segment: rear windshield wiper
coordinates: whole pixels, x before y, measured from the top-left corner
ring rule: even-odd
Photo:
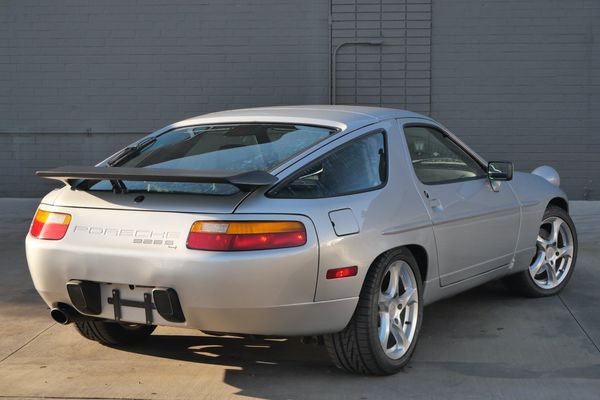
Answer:
[[[112,167],[122,163],[128,160],[137,155],[145,148],[149,146],[157,141],[156,137],[151,137],[140,141],[137,145],[133,146],[127,147],[118,153],[107,161],[107,165]]]

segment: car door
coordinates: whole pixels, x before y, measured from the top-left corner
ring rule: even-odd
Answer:
[[[520,217],[519,203],[508,182],[490,182],[487,178],[487,168],[456,139],[439,127],[432,124],[414,123],[404,123],[403,129],[415,181],[432,220],[439,261],[440,282],[443,287],[510,264],[513,259],[519,229]]]

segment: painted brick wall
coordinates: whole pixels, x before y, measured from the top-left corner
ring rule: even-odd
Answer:
[[[530,170],[542,164],[552,165],[560,172],[563,187],[572,199],[600,199],[600,2],[596,0],[433,0],[432,73],[432,114],[488,159],[507,159],[515,161],[517,169]]]
[[[65,165],[92,165],[106,158],[113,153],[138,139],[142,135],[136,134],[94,133],[90,134],[66,133],[39,133],[35,134],[23,133],[16,134],[0,134],[0,197],[21,197],[40,196],[53,188],[63,186],[60,182],[38,178],[34,175],[34,171]]]
[[[337,57],[332,61],[335,72],[335,91],[333,95],[337,104],[355,104],[401,108],[423,113],[429,113],[430,87],[431,0],[332,0],[332,31],[331,36],[333,53],[338,48]],[[381,39],[381,44],[350,43],[355,41],[372,42]]]
[[[381,46],[347,45],[340,49],[336,66],[336,102],[399,107],[434,115],[486,157],[514,160],[518,169],[530,170],[543,163],[557,167],[570,198],[600,199],[600,56],[599,52],[600,2],[591,0],[331,0],[332,36],[328,29],[328,0],[175,0],[106,1],[80,0],[5,0],[0,2],[0,196],[38,196],[50,186],[32,175],[34,170],[64,164],[91,164],[143,134],[176,120],[215,110],[260,105],[328,102],[328,58],[335,47],[345,40],[384,40]]]
[[[2,0],[0,7],[0,196],[41,195],[48,186],[32,176],[34,169],[66,164],[88,164],[98,161],[133,138],[180,119],[216,110],[262,105],[328,102],[328,2],[324,0],[221,0],[217,1],[179,0],[148,0],[134,1],[112,0]]]

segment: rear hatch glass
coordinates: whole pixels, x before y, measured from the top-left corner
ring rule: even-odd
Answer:
[[[197,170],[228,170],[241,172],[256,171],[269,171],[285,161],[337,132],[338,129],[295,124],[265,123],[247,123],[240,124],[198,125],[173,129],[155,137],[147,137],[136,144],[123,150],[108,160],[108,165],[115,167],[153,168]],[[206,195],[234,195],[240,190],[231,184],[221,183],[151,182],[147,181],[123,181],[118,184],[128,192],[201,194]],[[78,185],[78,189],[92,191],[109,192],[113,190],[115,182],[85,180]]]

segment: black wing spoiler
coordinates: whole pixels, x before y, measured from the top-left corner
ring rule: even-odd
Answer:
[[[72,187],[80,179],[119,181],[123,180],[136,181],[146,181],[200,183],[222,183],[231,184],[246,192],[250,191],[262,186],[268,186],[277,182],[277,178],[266,171],[250,171],[246,172],[222,170],[197,170],[175,169],[141,168],[119,167],[86,167],[66,166],[50,170],[37,171],[35,175],[45,178],[59,180]]]

